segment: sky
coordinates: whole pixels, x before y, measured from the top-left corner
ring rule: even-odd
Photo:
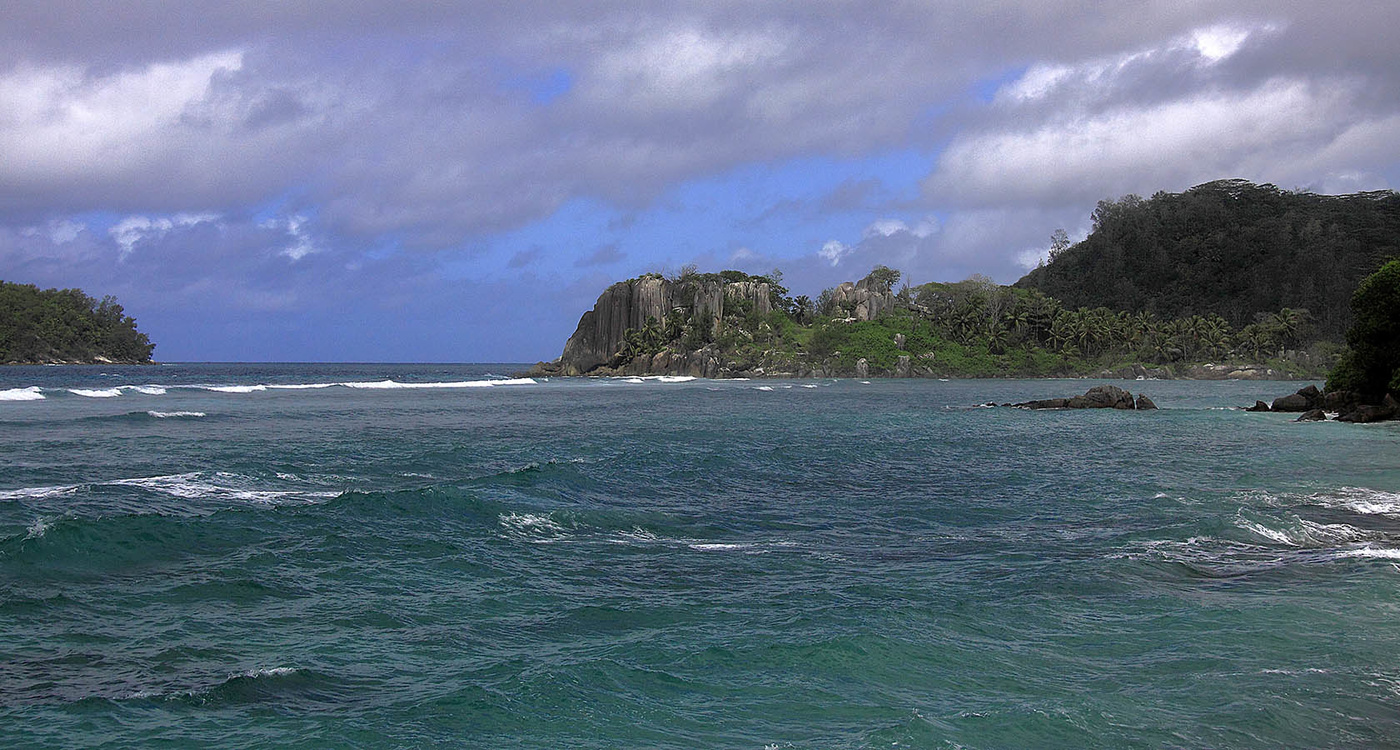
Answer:
[[[155,343],[159,361],[529,362],[552,359],[608,283],[653,271],[781,270],[792,293],[812,295],[885,263],[916,284],[982,275],[1010,284],[1043,258],[1057,227],[1081,240],[1096,202],[1234,177],[1328,194],[1394,188],[1400,180],[1400,4],[1387,0],[1340,3],[1185,0],[1125,2],[853,2],[735,1],[541,2],[71,2],[9,0],[0,7],[0,279],[115,296]]]

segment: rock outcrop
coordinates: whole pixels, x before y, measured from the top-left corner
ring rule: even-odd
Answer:
[[[643,329],[650,322],[660,325],[673,310],[679,310],[689,321],[707,321],[713,334],[719,333],[727,310],[742,307],[762,316],[772,312],[772,289],[769,283],[751,280],[729,282],[708,277],[689,280],[671,281],[657,275],[645,276],[613,284],[602,293],[591,310],[584,313],[573,335],[569,338],[559,359],[551,363],[538,363],[532,372],[541,375],[583,375],[602,367],[615,365],[628,329]],[[711,378],[721,368],[712,350],[701,350],[683,355],[665,352],[657,354],[668,358],[662,367],[657,367],[654,358],[628,363],[638,374],[677,371]]]
[[[1275,399],[1271,405],[1265,405],[1261,400],[1245,411],[1270,411],[1302,414],[1295,421],[1320,421],[1327,418],[1328,413],[1336,414],[1336,421],[1355,423],[1367,423],[1400,419],[1400,403],[1393,394],[1385,394],[1382,398],[1368,397],[1349,391],[1338,391],[1322,392],[1315,386],[1310,385],[1292,394]]]
[[[1135,399],[1131,393],[1113,385],[1099,385],[1091,388],[1082,396],[1036,400],[1009,405],[1017,408],[1036,409],[1082,409],[1109,408],[1122,410],[1157,409],[1156,405],[1144,395],[1140,395]]]
[[[858,321],[870,321],[894,311],[896,302],[894,294],[887,289],[882,288],[870,276],[856,282],[844,282],[832,290],[832,299],[838,305],[852,310],[851,315]]]

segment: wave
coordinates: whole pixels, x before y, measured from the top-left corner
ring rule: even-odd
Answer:
[[[81,389],[75,388],[67,390],[72,394],[89,398],[107,398],[118,397],[122,395],[120,388],[96,389]]]
[[[117,487],[134,488],[181,500],[212,500],[246,502],[257,504],[302,504],[323,501],[343,494],[338,490],[298,489],[273,489],[261,486],[255,478],[229,472],[186,472],[188,473],[122,479],[66,485],[46,486],[0,490],[0,501],[49,500],[72,495],[82,491],[90,492]]]
[[[449,389],[474,388],[519,385],[532,385],[538,382],[531,378],[517,378],[501,380],[474,380],[470,381],[407,383],[390,380],[371,382],[347,382],[339,384],[350,388],[361,389]]]
[[[1234,518],[1234,525],[1266,543],[1305,548],[1326,548],[1370,538],[1374,538],[1377,534],[1343,523],[1321,523],[1295,517],[1285,520],[1261,518],[1257,520],[1240,513]]]
[[[29,401],[44,400],[45,396],[41,392],[40,388],[35,386],[24,388],[17,388],[0,390],[0,401]]]
[[[180,418],[202,418],[207,416],[206,412],[190,411],[180,411],[164,412],[151,410],[144,413],[155,419]]]
[[[1352,487],[1344,487],[1331,491],[1310,495],[1307,499],[1325,507],[1343,509],[1362,515],[1377,515],[1400,516],[1400,493],[1390,492],[1366,488]]]

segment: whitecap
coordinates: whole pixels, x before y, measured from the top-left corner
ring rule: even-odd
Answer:
[[[764,385],[766,386],[758,386],[754,387],[754,390],[771,392],[775,389],[773,387]]]
[[[64,486],[47,486],[15,489],[11,490],[0,490],[0,500],[16,500],[49,499],[71,495],[78,490],[81,485],[66,485]]]
[[[45,397],[37,386],[33,386],[25,388],[17,388],[0,390],[0,401],[27,401],[44,400]]]
[[[1342,508],[1362,515],[1400,515],[1400,493],[1389,492],[1367,488],[1343,487],[1331,492],[1315,494],[1308,498],[1327,507]]]
[[[196,386],[205,390],[222,393],[231,393],[242,394],[265,391],[267,387],[264,385],[258,384],[254,385]]]
[[[801,387],[809,389],[815,389],[819,387],[818,385],[814,384],[805,384],[801,386]]]
[[[108,398],[122,396],[120,388],[100,389],[74,389],[68,389],[70,393],[83,397],[94,398]]]
[[[1400,560],[1400,549],[1376,547],[1371,545],[1367,545],[1359,548],[1342,552],[1340,556],[1345,557],[1366,558],[1396,560]]]
[[[145,395],[166,395],[167,389],[163,387],[154,385],[139,385],[123,386],[123,387]]]
[[[308,390],[329,388],[344,385],[340,383],[308,383],[304,384],[267,384],[267,389],[286,390]]]
[[[36,518],[34,522],[27,528],[27,533],[25,539],[35,539],[42,538],[47,530],[51,528],[53,524],[45,522],[43,518]]]
[[[150,417],[163,419],[166,418],[200,418],[208,416],[204,412],[192,411],[177,411],[165,412],[152,410],[146,412]]]
[[[565,535],[565,529],[546,514],[519,513],[510,512],[498,515],[498,520],[510,536],[522,537],[534,542],[544,543],[556,541]]]
[[[286,676],[298,673],[298,668],[288,667],[273,667],[275,668],[259,669],[246,671],[240,674],[234,674],[230,675],[230,679],[238,677],[245,677],[252,678],[267,677]]]
[[[634,377],[635,378],[628,378],[621,381],[622,382],[632,384],[640,384],[644,383],[643,379]]]
[[[248,478],[227,472],[216,472],[211,475],[199,471],[181,474],[116,480],[104,483],[109,486],[121,486],[136,487],[183,499],[211,499],[240,501],[264,504],[278,504],[288,502],[308,502],[312,499],[336,498],[340,493],[336,491],[295,491],[262,489],[248,486]]]
[[[1347,524],[1337,523],[1325,524],[1302,519],[1298,519],[1293,523],[1277,528],[1237,515],[1235,519],[1235,526],[1270,542],[1295,547],[1328,547],[1359,540],[1371,536],[1368,532]]]
[[[452,389],[490,387],[508,385],[532,385],[538,382],[531,378],[517,378],[516,379],[443,382],[404,383],[392,380],[365,382],[347,382],[341,384],[347,387],[359,389]]]

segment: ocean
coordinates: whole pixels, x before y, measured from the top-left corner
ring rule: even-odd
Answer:
[[[1293,392],[1301,382],[1118,382],[1154,399],[1159,412],[1028,411],[976,405],[1081,394],[1096,381],[512,379],[513,365],[179,365],[0,369],[0,747],[610,748],[880,748],[1371,747],[1400,745],[1400,424],[1293,423],[1291,416],[1231,409]]]

